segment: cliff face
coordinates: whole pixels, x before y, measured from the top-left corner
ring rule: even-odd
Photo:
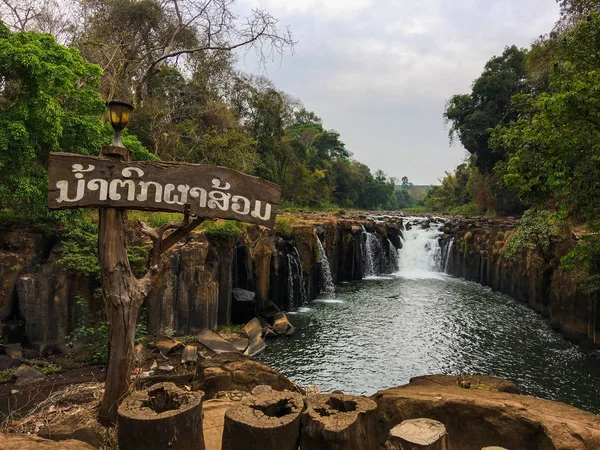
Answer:
[[[209,241],[203,233],[195,231],[163,257],[164,274],[156,283],[144,306],[149,334],[159,334],[170,328],[179,334],[195,334],[205,327],[214,329],[219,325],[244,322],[255,314],[257,309],[272,302],[283,310],[296,309],[319,294],[323,286],[321,260],[316,240],[320,238],[326,251],[334,282],[362,279],[367,273],[366,265],[376,274],[391,273],[395,268],[392,259],[400,242],[402,221],[391,218],[376,222],[365,217],[303,217],[293,228],[291,235],[284,237],[276,232],[249,225],[240,237],[225,236]],[[58,263],[61,253],[61,240],[45,234],[41,229],[17,224],[3,224],[0,228],[0,319],[3,343],[21,342],[38,348],[42,353],[61,343],[78,326],[78,300],[86,299],[90,315],[102,309],[101,302],[93,295],[98,286],[94,280],[68,272]],[[133,231],[129,234],[132,245],[149,244]],[[250,298],[231,294],[242,290],[257,292],[257,296]],[[365,251],[368,245],[374,252],[367,260]]]
[[[558,329],[570,339],[600,345],[600,310],[598,302],[598,296],[585,294],[578,289],[576,278],[573,272],[560,268],[558,258],[550,262],[542,261],[531,252],[524,252],[517,258],[508,261],[503,255],[503,249],[517,225],[516,221],[505,219],[501,220],[469,220],[449,221],[445,226],[442,241],[446,263],[446,270],[450,274],[483,284],[525,303],[548,318],[552,326]],[[560,253],[564,254],[574,242],[562,242]]]

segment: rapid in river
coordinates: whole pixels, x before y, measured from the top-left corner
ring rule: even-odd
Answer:
[[[348,393],[370,395],[381,389],[405,384],[414,376],[441,373],[450,374],[473,373],[497,376],[514,381],[525,394],[561,401],[594,413],[600,413],[600,360],[593,359],[591,352],[568,341],[560,334],[552,329],[543,317],[514,299],[472,282],[443,274],[445,263],[438,241],[441,231],[436,223],[426,230],[416,224],[404,233],[404,247],[399,251],[398,272],[386,277],[369,277],[364,281],[340,284],[335,287],[335,296],[327,295],[317,299],[289,317],[298,330],[291,338],[271,341],[259,359],[302,385],[315,385],[325,392],[338,389]]]

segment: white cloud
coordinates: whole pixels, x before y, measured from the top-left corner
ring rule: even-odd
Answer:
[[[309,13],[313,16],[317,16],[325,14],[331,16],[354,14],[372,5],[373,0],[245,0],[241,2],[255,8],[263,8],[275,14],[300,13]]]
[[[468,92],[472,82],[481,72],[486,61],[502,52],[505,46],[515,44],[525,48],[539,35],[550,31],[558,16],[558,6],[551,0],[357,0],[335,1],[299,0],[240,0],[245,7],[262,7],[281,19],[282,25],[288,25],[299,42],[294,57],[285,56],[281,64],[277,63],[267,68],[267,74],[279,88],[297,97],[324,119],[324,126],[337,129],[357,158],[375,169],[382,168],[392,175],[408,175],[418,183],[435,182],[445,170],[450,170],[463,158],[464,150],[449,146],[446,132],[441,119],[446,100],[455,93]],[[242,70],[256,71],[256,65],[246,60]]]

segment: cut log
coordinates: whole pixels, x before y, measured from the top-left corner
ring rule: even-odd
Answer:
[[[509,450],[503,447],[493,446],[490,446],[482,448],[482,450]]]
[[[306,399],[307,408],[303,415],[302,424],[301,450],[370,450],[379,448],[376,424],[376,410],[377,406],[375,402],[364,397],[341,394],[324,394],[311,396]]]
[[[222,450],[297,450],[300,437],[301,415],[304,408],[303,398],[298,394],[288,392],[266,391],[260,393],[254,398],[248,398],[239,405],[229,409],[225,415],[222,446]]]
[[[448,450],[448,440],[445,426],[441,423],[432,419],[422,418],[404,421],[390,430],[386,444],[386,450]]]
[[[125,399],[118,409],[118,433],[119,449],[124,450],[205,450],[202,421],[202,399],[205,394],[201,391],[190,392],[180,389],[174,383],[159,383],[146,390],[137,392]]]

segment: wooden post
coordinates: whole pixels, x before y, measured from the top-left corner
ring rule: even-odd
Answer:
[[[140,391],[130,396],[118,407],[118,433],[119,449],[124,450],[205,450],[202,419],[202,399],[205,394],[201,391],[190,392],[180,389],[174,383],[159,383],[144,391]]]
[[[307,408],[303,415],[303,421],[300,450],[370,450],[379,448],[376,426],[376,412],[377,406],[375,402],[367,398],[342,394],[324,394],[311,396],[306,399]]]
[[[431,419],[421,418],[419,419],[407,420],[396,426],[390,431],[386,444],[386,450],[448,450],[448,440],[445,426],[441,423]]]
[[[99,208],[99,260],[102,289],[109,329],[107,373],[105,383],[105,389],[99,413],[99,420],[106,425],[116,423],[118,405],[129,389],[134,353],[135,331],[138,313],[145,296],[138,286],[138,282],[132,273],[128,258],[125,229],[126,213],[125,209],[109,208]],[[129,154],[125,154],[125,161],[129,160]],[[106,157],[115,157],[113,152]]]
[[[250,399],[237,406],[230,408],[225,415],[222,446],[222,450],[297,450],[300,436],[301,414],[304,407],[303,399],[299,394],[269,390]]]

